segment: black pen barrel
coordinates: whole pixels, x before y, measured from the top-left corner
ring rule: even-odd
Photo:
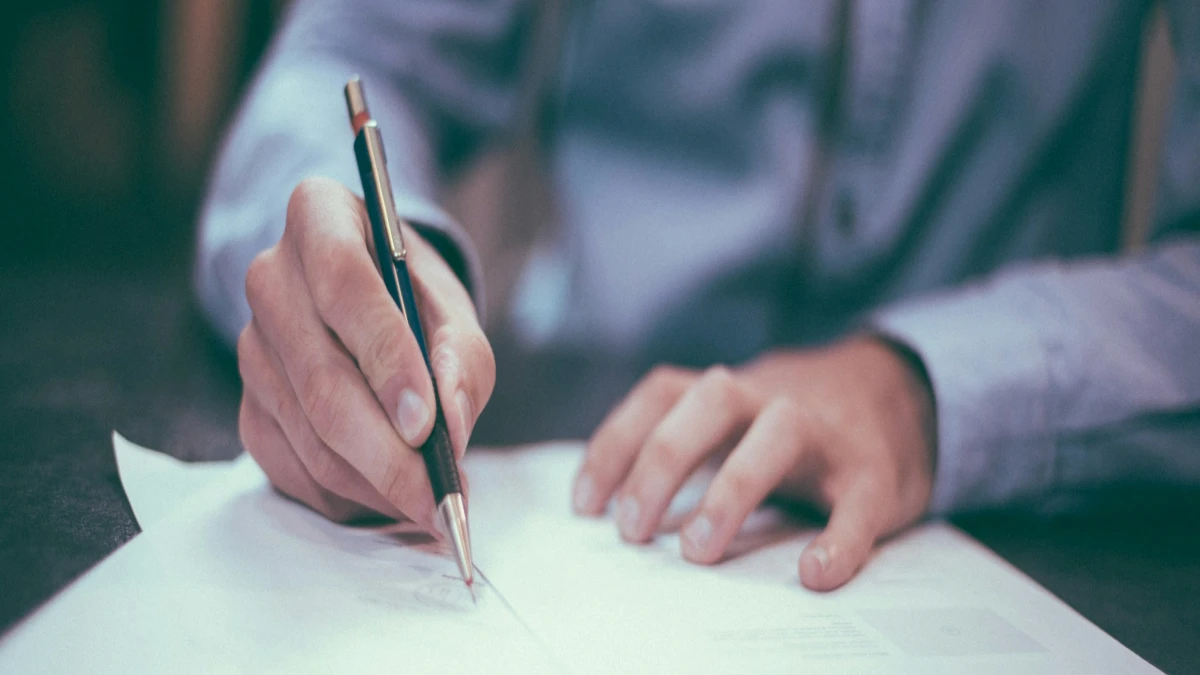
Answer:
[[[447,494],[463,492],[433,370],[424,330],[418,313],[413,287],[406,260],[394,260],[388,247],[381,201],[373,191],[365,190],[364,199],[368,211],[377,262],[388,292],[404,316],[418,344],[424,365],[433,383],[435,406],[435,419],[433,431],[420,449],[430,478],[435,504],[440,504]],[[355,143],[360,173],[364,172],[363,185],[371,185],[370,168],[364,133],[360,133]]]
[[[441,525],[453,548],[457,564],[468,589],[472,587],[474,575],[464,495],[426,340],[408,268],[402,225],[395,208],[382,138],[377,125],[368,112],[361,83],[356,76],[347,84],[345,92],[355,138],[354,147],[371,228],[371,241],[387,291],[405,318],[418,346],[433,389],[435,417],[431,434],[420,448],[426,468]]]
[[[433,369],[422,324],[417,311],[413,288],[406,260],[392,261],[401,300],[401,309],[418,344],[433,386],[435,405],[435,420],[433,430],[421,449],[433,490],[435,504],[440,504],[447,494],[462,492],[461,483]]]

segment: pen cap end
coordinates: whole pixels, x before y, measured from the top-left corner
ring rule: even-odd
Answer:
[[[362,82],[358,75],[354,75],[347,83],[344,90],[348,110],[353,130],[356,135],[370,118]]]

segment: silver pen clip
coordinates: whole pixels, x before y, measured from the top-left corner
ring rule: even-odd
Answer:
[[[391,256],[394,261],[404,261],[407,253],[402,233],[401,221],[396,211],[382,138],[376,122],[371,116],[367,107],[365,93],[359,76],[354,76],[345,86],[345,96],[353,130],[356,135],[362,134],[367,155],[372,167],[373,183],[371,187],[376,193],[381,208],[385,231]]]

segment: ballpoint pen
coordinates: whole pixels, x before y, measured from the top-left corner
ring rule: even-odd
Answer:
[[[473,565],[464,497],[441,403],[407,265],[407,254],[392,192],[380,129],[368,111],[362,81],[355,75],[345,86],[345,95],[355,139],[354,146],[378,262],[387,290],[404,316],[416,340],[433,384],[436,415],[432,432],[421,448],[438,513],[452,546],[461,575],[473,599]]]

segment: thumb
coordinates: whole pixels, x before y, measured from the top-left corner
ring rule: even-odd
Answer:
[[[870,481],[863,480],[847,491],[834,504],[826,528],[803,550],[798,565],[801,582],[809,589],[823,591],[836,589],[851,579],[868,559],[877,540],[884,532],[887,508],[885,500]]]

